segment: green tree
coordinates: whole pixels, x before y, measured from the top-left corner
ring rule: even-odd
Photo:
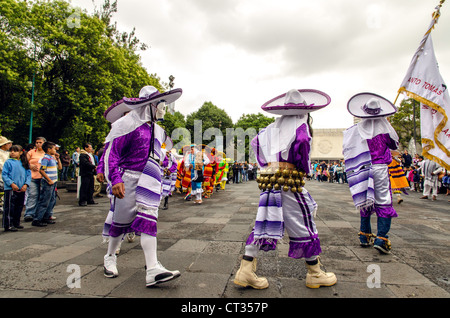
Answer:
[[[181,141],[182,137],[181,135],[179,138],[175,138],[172,134],[177,128],[184,128],[186,127],[186,123],[185,116],[181,113],[179,111],[175,111],[174,114],[167,112],[164,117],[164,121],[158,124],[164,128],[168,136],[169,136],[176,139],[173,140],[174,144],[175,144]]]
[[[420,103],[415,100],[411,98],[403,100],[398,108],[398,111],[394,115],[390,117],[390,122],[393,127],[396,131],[399,137],[399,143],[403,149],[407,149],[411,138],[415,137],[416,141],[420,143],[421,138],[420,133]]]
[[[165,129],[166,133],[170,136],[171,135],[173,130],[177,128],[184,128],[186,127],[186,123],[185,116],[180,112],[175,110],[174,114],[167,112],[164,117],[164,121],[159,124]]]
[[[226,112],[226,111],[218,107],[211,102],[205,102],[197,111],[187,115],[186,120],[186,127],[191,133],[191,140],[195,142],[195,140],[205,140],[201,142],[208,144],[216,139],[209,140],[208,136],[205,135],[205,131],[213,129],[217,129],[221,131],[221,135],[225,137],[227,128],[233,128],[233,123],[231,118]],[[201,131],[199,127],[194,127],[195,121],[201,124]],[[201,134],[201,136],[194,136],[194,132],[195,133]]]
[[[142,65],[138,51],[145,48],[134,35],[134,30],[130,34],[120,33],[115,25],[111,25],[111,16],[117,9],[117,2],[105,1],[101,10],[92,15],[71,6],[64,0],[28,2],[24,0],[2,0],[0,11],[0,57],[6,57],[0,59],[0,104],[0,124],[4,134],[24,144],[28,135],[28,122],[23,118],[28,118],[31,111],[31,92],[30,83],[34,72],[36,72],[34,103],[33,136],[41,135],[70,149],[87,141],[96,146],[102,143],[109,129],[109,125],[102,116],[107,107],[124,96],[135,97],[143,86],[152,85],[163,92],[163,88],[155,74],[149,74]]]
[[[2,0],[0,7],[0,129],[4,135],[11,139],[16,143],[23,144],[27,142],[28,119],[30,115],[30,103],[32,78],[35,65],[29,52],[33,52],[32,47],[23,39],[23,35],[27,33],[28,8],[26,2],[19,2],[11,0]]]
[[[234,140],[235,145],[240,146],[239,143],[244,143],[245,155],[244,161],[254,161],[255,158],[252,156],[252,152],[250,150],[250,144],[252,137],[256,135],[261,129],[266,127],[275,121],[275,118],[268,117],[260,113],[255,114],[243,114],[238,120],[234,126],[236,131],[240,128],[248,134],[240,138],[236,137]]]
[[[256,113],[258,114],[243,114],[238,120],[234,126],[239,127],[245,130],[249,128],[254,128],[258,133],[261,128],[267,127],[267,126],[275,121],[275,118],[268,117],[260,113]]]

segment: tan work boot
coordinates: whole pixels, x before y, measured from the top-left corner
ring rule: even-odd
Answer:
[[[331,286],[337,283],[337,279],[334,273],[328,272],[324,272],[320,267],[320,261],[315,265],[310,265],[306,264],[308,271],[306,277],[306,286],[309,288],[318,288],[322,286]]]
[[[249,261],[242,258],[240,267],[235,276],[234,283],[243,287],[247,287],[250,286],[256,289],[266,289],[269,285],[267,279],[263,277],[258,277],[255,272],[256,270],[256,258],[253,258],[253,261]]]

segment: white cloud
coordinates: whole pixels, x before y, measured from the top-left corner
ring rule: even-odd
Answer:
[[[331,96],[332,102],[327,108],[313,114],[315,128],[344,128],[350,126],[353,119],[346,111],[346,104],[351,95],[364,91],[377,93],[393,101],[413,55],[430,22],[437,0],[362,0],[318,0],[312,1],[283,0],[118,0],[118,13],[113,16],[121,31],[131,31],[135,26],[138,38],[151,47],[142,54],[142,62],[149,72],[158,74],[165,82],[171,74],[175,76],[175,86],[183,89],[183,95],[177,103],[175,108],[186,115],[196,110],[207,100],[227,111],[235,122],[242,114],[261,112],[260,106],[269,99],[293,88],[313,88],[322,90]],[[436,53],[444,79],[450,78],[449,43],[446,31],[450,29],[450,9],[444,3],[439,22],[432,34]],[[91,0],[72,0],[72,4],[91,10],[92,6]],[[98,6],[104,0],[96,0]]]

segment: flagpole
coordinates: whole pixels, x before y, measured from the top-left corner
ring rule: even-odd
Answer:
[[[425,34],[425,35],[430,34],[435,25],[436,24],[438,23],[438,20],[440,16],[440,9],[445,1],[446,0],[440,0],[440,1],[439,5],[435,8],[435,10],[432,15],[433,21],[432,25],[430,27]]]
[[[394,104],[394,107],[400,94],[400,92],[398,92],[398,93],[393,104]]]
[[[426,33],[425,33],[421,43],[419,46],[418,50],[420,50],[424,44],[428,36],[431,32],[434,27],[437,23],[440,16],[440,9],[444,3],[446,1],[444,0],[440,0],[440,3],[436,6],[435,10],[432,14],[432,22]],[[393,104],[395,105],[401,92],[399,90]]]
[[[421,117],[421,131],[422,155],[426,158],[436,162],[447,170],[450,170],[450,139],[441,140],[439,136],[444,132],[445,137],[450,129],[450,105],[448,102],[448,92],[445,88],[441,88],[444,82],[440,74],[438,65],[431,38],[431,32],[437,23],[441,14],[440,9],[446,0],[441,0],[433,12],[431,21],[417,49],[414,54],[407,71],[398,91],[400,93],[404,93],[415,101],[425,106],[420,108],[425,110]],[[442,119],[436,122],[432,116],[436,113],[442,114]],[[427,83],[429,87],[424,86],[419,83]]]

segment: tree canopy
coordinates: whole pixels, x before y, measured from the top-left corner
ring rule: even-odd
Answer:
[[[390,122],[393,127],[396,131],[399,137],[399,142],[402,149],[408,149],[409,141],[414,137],[416,137],[416,141],[420,144],[421,138],[420,131],[420,103],[415,100],[411,98],[407,98],[401,102],[397,112],[390,117]]]
[[[18,144],[25,145],[41,135],[71,151],[88,141],[95,147],[101,146],[111,126],[103,117],[103,113],[110,105],[124,97],[136,97],[143,86],[152,85],[162,92],[168,89],[168,85],[162,82],[156,73],[150,73],[141,63],[140,51],[147,49],[147,45],[136,38],[134,29],[129,32],[121,32],[111,18],[117,10],[117,0],[103,0],[103,4],[91,14],[63,0],[2,0],[0,8],[0,133]],[[261,114],[244,114],[235,125],[225,110],[208,101],[203,103],[198,110],[185,116],[179,112],[167,113],[164,122],[160,123],[166,130],[169,136],[178,129],[184,129],[189,138],[180,138],[174,142],[189,139],[191,143],[196,140],[194,133],[198,132],[202,141],[206,143],[214,142],[218,135],[222,135],[225,143],[227,129],[254,128],[256,132],[274,120]]]
[[[115,25],[109,25],[111,16],[117,10],[116,2],[105,1],[101,10],[91,15],[61,0],[47,1],[2,0],[0,11],[0,125],[3,135],[14,136],[15,143],[28,143],[31,113],[33,109],[32,137],[44,136],[48,139],[62,144],[69,149],[88,141],[95,145],[101,144],[109,130],[109,126],[102,116],[107,107],[124,96],[136,96],[140,88],[150,84],[163,91],[163,88],[155,74],[149,74],[141,63],[138,50],[146,48],[134,36],[134,30],[129,34],[119,32]],[[33,106],[31,103],[34,87]]]
[[[236,127],[240,127],[245,130],[249,128],[254,128],[258,133],[260,129],[267,127],[267,126],[275,121],[275,118],[268,117],[260,113],[256,113],[258,114],[245,114],[241,116],[238,120],[235,125]]]
[[[196,120],[201,122],[201,131],[202,137],[207,129],[211,128],[216,128],[220,130],[223,136],[225,136],[226,128],[233,128],[233,123],[231,118],[226,112],[226,111],[213,104],[212,102],[205,102],[197,111],[187,115],[186,118],[186,127],[192,134],[191,136],[193,141],[195,139],[194,132],[194,125]]]

